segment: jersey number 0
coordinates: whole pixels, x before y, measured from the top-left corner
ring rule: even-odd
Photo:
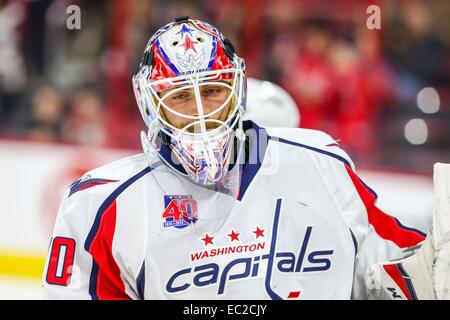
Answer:
[[[74,257],[75,247],[75,240],[70,238],[59,237],[55,237],[52,244],[48,266],[46,278],[47,283],[56,285],[67,286],[70,282],[70,278],[72,273],[72,269]]]

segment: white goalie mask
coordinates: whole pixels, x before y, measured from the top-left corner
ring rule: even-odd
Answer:
[[[161,143],[168,147],[186,173],[195,183],[207,186],[222,182],[236,157],[233,153],[233,149],[240,150],[239,146],[245,139],[242,127],[242,120],[246,98],[246,81],[244,60],[237,56],[231,43],[214,27],[202,21],[181,17],[159,29],[151,38],[146,47],[139,70],[132,80],[136,99],[142,116],[149,129],[147,134],[142,135],[144,149],[147,153],[161,150]]]

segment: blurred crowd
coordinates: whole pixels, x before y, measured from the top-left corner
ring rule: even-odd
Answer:
[[[364,166],[388,166],[430,172],[432,163],[437,161],[450,162],[450,18],[450,2],[446,0],[372,1],[350,0],[219,0],[197,1],[153,0],[33,0],[0,0],[0,137],[117,147],[140,148],[139,133],[144,127],[134,100],[130,77],[137,70],[143,50],[151,34],[158,28],[177,16],[186,15],[213,23],[236,45],[239,54],[245,58],[249,76],[272,81],[286,89],[299,105],[301,116],[299,126],[326,131],[339,141],[357,163]],[[366,10],[371,3],[381,7],[381,29],[369,30],[365,22],[369,15]],[[68,7],[74,3],[81,8],[81,29],[67,29]]]

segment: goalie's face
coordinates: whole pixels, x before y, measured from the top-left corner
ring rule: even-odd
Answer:
[[[197,123],[193,123],[195,118],[205,116],[205,125],[207,130],[216,128],[220,122],[224,122],[229,114],[231,106],[230,98],[230,90],[224,86],[216,84],[212,85],[204,85],[199,87],[199,98],[196,94],[194,88],[174,89],[168,89],[161,92],[160,95],[163,102],[168,108],[162,108],[161,112],[170,124],[179,129],[187,128],[188,132],[200,132],[200,127]]]
[[[139,72],[133,78],[133,84],[138,104],[144,120],[149,128],[149,135],[153,147],[158,149],[156,136],[165,137],[161,141],[169,147],[171,152],[180,162],[189,177],[199,184],[206,185],[215,184],[224,179],[230,166],[231,151],[234,147],[234,136],[238,131],[240,144],[245,140],[242,129],[242,115],[245,109],[246,87],[246,79],[244,69],[244,61],[234,53],[234,49],[229,41],[214,27],[198,20],[186,19],[167,24],[158,30],[151,38],[144,53]]]

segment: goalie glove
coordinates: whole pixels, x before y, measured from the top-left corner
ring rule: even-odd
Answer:
[[[438,163],[434,165],[434,187],[435,197],[433,213],[433,223],[431,233],[433,247],[434,251],[433,280],[433,285],[435,293],[437,299],[450,299],[450,164]]]
[[[401,299],[405,300],[422,299],[450,299],[450,164],[435,163],[434,168],[434,192],[433,223],[429,234],[426,239],[417,246],[405,250],[406,256],[401,259],[373,265],[370,269],[369,282],[369,298],[382,299]]]

